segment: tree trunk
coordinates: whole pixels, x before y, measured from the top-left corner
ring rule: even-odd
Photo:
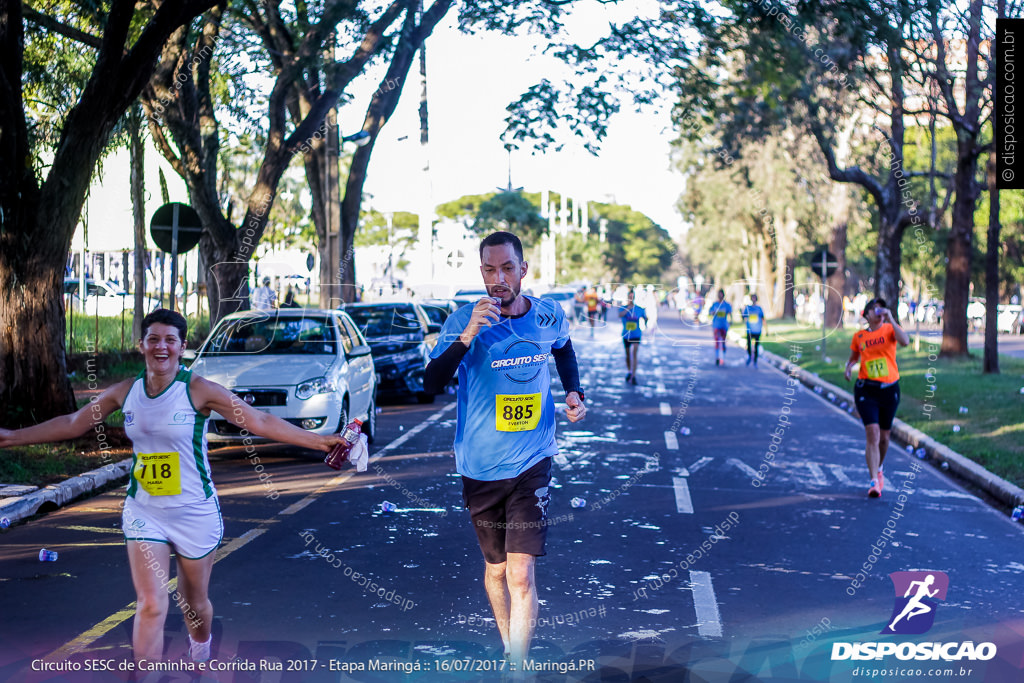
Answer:
[[[968,150],[963,149],[965,145],[973,145],[973,140],[961,140],[958,144],[958,160],[954,181],[955,195],[951,215],[952,222],[947,247],[947,272],[944,299],[943,332],[941,355],[945,357],[960,357],[969,355],[967,310],[969,296],[973,247],[975,198],[974,189],[975,181],[974,177],[977,157],[969,154]]]
[[[140,340],[142,335],[141,322],[146,313],[144,306],[146,292],[145,277],[146,246],[145,215],[144,147],[141,134],[142,122],[142,115],[138,105],[133,105],[129,110],[128,124],[130,140],[131,174],[130,184],[133,211],[134,255],[134,306],[132,330],[132,341]]]
[[[828,248],[836,258],[838,266],[833,276],[827,278],[825,316],[825,323],[827,328],[832,329],[842,328],[844,315],[843,298],[846,288],[846,258],[847,230],[848,226],[845,219],[835,224],[831,233]]]
[[[875,296],[883,298],[896,317],[902,282],[901,277],[901,262],[902,258],[901,247],[903,228],[894,222],[900,220],[892,215],[899,213],[900,205],[896,198],[896,207],[892,207],[893,201],[887,201],[888,207],[880,207],[880,216],[875,273]]]
[[[999,295],[999,276],[1000,206],[1000,200],[996,174],[997,161],[994,144],[988,160],[987,179],[990,196],[990,208],[985,269],[986,279],[986,321],[983,364],[983,373],[988,374],[1000,374],[998,351],[998,327],[997,323]]]

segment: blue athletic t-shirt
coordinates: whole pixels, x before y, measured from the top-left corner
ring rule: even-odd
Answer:
[[[729,316],[732,312],[731,304],[724,301],[720,302],[716,301],[709,307],[709,314],[712,319],[712,328],[719,329],[728,330],[729,326]]]
[[[763,309],[757,305],[748,305],[743,309],[742,316],[746,323],[747,327],[747,331],[753,334],[761,334],[764,317]]]
[[[568,324],[561,307],[554,299],[541,299],[526,296],[532,307],[523,316],[516,318],[502,317],[497,324],[480,329],[458,367],[457,424],[454,446],[457,472],[469,478],[488,481],[514,478],[544,458],[557,454],[555,435],[555,406],[550,390],[551,381],[548,362],[551,350],[563,347],[569,339]],[[465,305],[449,316],[443,325],[437,344],[430,354],[432,359],[439,357],[451,343],[456,343],[471,317],[475,303]]]
[[[642,336],[642,332],[639,326],[639,319],[648,320],[645,311],[642,307],[634,305],[632,311],[627,307],[620,307],[626,314],[620,318],[623,324],[623,339],[629,341],[636,340],[640,340]]]

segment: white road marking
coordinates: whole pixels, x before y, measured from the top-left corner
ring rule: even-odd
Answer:
[[[828,485],[827,479],[820,465],[814,462],[806,462],[804,464],[811,473],[812,478],[814,479],[815,484],[823,487]]]
[[[671,416],[671,408],[670,404],[665,402],[660,402],[660,414],[664,416]]]
[[[847,476],[841,466],[834,464],[830,464],[826,466],[840,482],[845,485],[855,485],[853,481]]]
[[[758,472],[737,458],[729,458],[727,461],[728,464],[740,469],[740,471],[750,477],[758,477]]]
[[[663,394],[667,391],[666,387],[664,383],[660,381],[656,383],[656,390],[658,393]]]
[[[720,615],[710,573],[702,571],[690,571],[690,581],[698,626],[698,634],[703,637],[722,637],[722,627]]]
[[[706,456],[701,458],[693,464],[687,469],[692,473],[697,471],[709,463],[713,461],[713,457]]]
[[[673,485],[678,513],[692,514],[694,511],[692,502],[686,479],[681,477],[672,477]]]
[[[678,440],[675,433],[671,431],[665,431],[664,436],[667,448],[671,450],[678,450],[679,447]]]

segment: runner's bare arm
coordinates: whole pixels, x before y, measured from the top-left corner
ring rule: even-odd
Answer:
[[[845,378],[848,382],[851,378],[851,373],[853,366],[857,364],[860,356],[859,351],[855,350],[851,350],[851,354],[845,368]]]
[[[219,384],[193,374],[189,390],[199,411],[215,411],[235,425],[250,432],[255,435],[275,441],[326,452],[342,440],[339,434],[317,435],[293,425],[275,416],[256,410]]]
[[[102,392],[93,400],[75,412],[53,418],[37,425],[17,430],[0,429],[0,447],[5,447],[62,441],[79,437],[102,422],[110,414],[121,407],[125,397],[135,379],[128,379],[111,386]]]
[[[908,334],[897,322],[889,309],[885,309],[885,315],[893,329],[896,340],[901,346],[908,346],[910,342],[910,338]]]

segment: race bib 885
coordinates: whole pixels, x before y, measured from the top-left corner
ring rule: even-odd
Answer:
[[[541,412],[541,392],[532,394],[516,394],[508,395],[500,394],[496,395],[495,414],[496,431],[515,432],[533,430],[538,426]]]

